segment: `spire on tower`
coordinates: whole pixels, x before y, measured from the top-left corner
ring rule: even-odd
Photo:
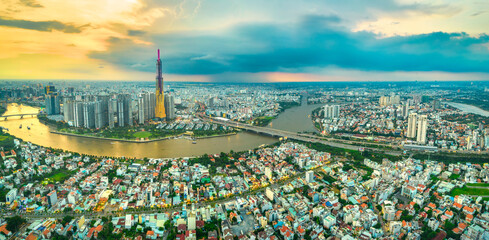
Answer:
[[[160,49],[158,49],[158,60],[160,60]]]

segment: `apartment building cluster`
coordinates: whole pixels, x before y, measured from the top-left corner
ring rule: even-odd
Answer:
[[[131,126],[136,123],[143,124],[147,121],[155,118],[155,94],[151,92],[144,92],[136,95],[136,99],[130,94],[111,94],[89,95],[68,95],[63,97],[63,111],[64,121],[75,127],[93,128],[114,127],[120,127]],[[166,120],[171,120],[175,118],[174,96],[168,95],[165,99],[167,114]]]

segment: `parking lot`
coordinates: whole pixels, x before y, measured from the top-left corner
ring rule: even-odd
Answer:
[[[254,215],[247,215],[244,213],[239,214],[243,217],[243,221],[240,223],[236,225],[232,225],[231,228],[233,232],[233,234],[238,235],[238,236],[241,235],[241,231],[245,233],[247,233],[254,230],[254,228],[253,230],[255,222],[253,216]]]

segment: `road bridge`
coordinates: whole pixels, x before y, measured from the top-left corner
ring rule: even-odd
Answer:
[[[40,115],[47,115],[44,113],[24,113],[22,114],[15,114],[3,115],[0,117],[0,121],[1,120],[7,121],[9,117],[10,118],[15,117],[20,117],[21,120],[22,118],[23,120],[24,116],[36,117]]]
[[[350,140],[330,138],[304,133],[299,133],[265,127],[254,126],[249,124],[237,122],[236,121],[219,119],[213,118],[209,118],[204,116],[200,116],[201,120],[208,122],[216,123],[224,126],[236,128],[256,133],[270,136],[275,137],[287,137],[288,139],[292,139],[307,142],[316,142],[334,147],[343,148],[353,150],[359,150],[359,147],[363,147],[370,150],[378,151],[378,146],[392,147],[390,145],[379,143],[357,142]],[[400,155],[401,151],[389,150],[385,152],[392,155]],[[365,147],[365,145],[376,145],[369,147]]]

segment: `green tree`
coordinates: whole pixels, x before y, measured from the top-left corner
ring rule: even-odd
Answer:
[[[71,222],[74,217],[72,216],[65,216],[62,220],[62,225],[66,225],[67,223]]]
[[[19,216],[15,216],[13,217],[5,219],[7,220],[7,227],[6,225],[7,230],[8,230],[14,233],[18,231],[22,225],[23,224],[27,221],[26,220]]]

